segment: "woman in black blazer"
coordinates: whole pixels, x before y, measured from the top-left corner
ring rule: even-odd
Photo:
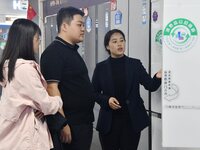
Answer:
[[[139,92],[140,84],[144,86],[148,91],[154,91],[158,89],[161,83],[161,71],[158,72],[153,78],[147,73],[140,60],[128,57],[124,55],[125,47],[125,37],[123,32],[117,29],[110,30],[105,36],[104,41],[105,50],[106,49],[110,55],[110,57],[104,61],[97,64],[93,75],[92,82],[94,87],[95,93],[96,102],[101,106],[98,119],[97,125],[97,129],[99,132],[99,136],[101,144],[103,150],[137,150],[138,145],[140,137],[140,133],[143,129],[149,125],[149,118],[147,114],[141,97]]]

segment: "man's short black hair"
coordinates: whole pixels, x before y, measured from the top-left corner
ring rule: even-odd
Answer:
[[[59,34],[61,25],[64,21],[68,24],[70,24],[73,19],[74,14],[75,15],[79,15],[84,16],[84,12],[77,8],[69,6],[70,7],[65,7],[60,9],[57,14],[57,24],[58,32]]]

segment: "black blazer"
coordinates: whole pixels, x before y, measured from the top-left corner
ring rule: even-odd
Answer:
[[[133,128],[136,132],[139,132],[149,125],[149,118],[147,114],[143,103],[144,103],[140,95],[140,84],[144,86],[145,88],[146,89],[150,91],[154,91],[158,89],[161,83],[161,79],[156,78],[155,74],[153,78],[148,74],[140,61],[140,60],[132,58],[125,56],[125,61],[126,83],[126,102],[131,119],[132,124]],[[97,64],[93,75],[92,82],[94,87],[95,95],[95,99],[97,103],[101,106],[98,119],[97,126],[97,130],[103,134],[105,134],[109,132],[111,127],[112,117],[112,109],[108,106],[108,101],[110,97],[114,97],[114,91],[110,61],[110,56],[108,59],[104,61]]]

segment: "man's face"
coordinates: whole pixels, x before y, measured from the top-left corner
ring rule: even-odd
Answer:
[[[74,14],[73,19],[70,24],[66,25],[68,26],[67,32],[68,40],[72,43],[70,44],[75,44],[83,41],[84,37],[84,33],[85,29],[84,24],[84,18],[80,15],[75,15]]]

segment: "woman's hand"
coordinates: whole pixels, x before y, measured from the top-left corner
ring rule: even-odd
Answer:
[[[116,110],[121,108],[121,107],[117,99],[113,97],[110,97],[109,100],[109,105],[111,109]]]
[[[160,69],[156,74],[157,79],[158,78],[162,78],[162,69]]]

